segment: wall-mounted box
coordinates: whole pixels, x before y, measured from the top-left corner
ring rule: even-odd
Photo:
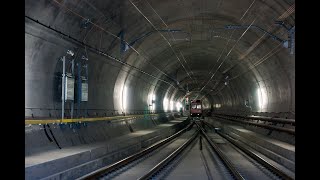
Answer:
[[[88,83],[86,82],[82,82],[81,87],[81,101],[88,101]]]
[[[75,81],[73,77],[70,77],[66,76],[65,81],[65,100],[72,100],[73,102],[74,98],[74,88],[75,84],[74,83]]]

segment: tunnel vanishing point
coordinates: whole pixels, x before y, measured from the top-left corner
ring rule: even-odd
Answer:
[[[109,0],[25,0],[25,179],[278,179],[295,179],[295,1],[290,0]],[[200,112],[196,118],[192,112]],[[192,105],[197,101],[199,105]]]

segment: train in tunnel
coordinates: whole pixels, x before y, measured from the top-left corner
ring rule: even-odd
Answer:
[[[202,107],[202,101],[200,100],[192,100],[190,103],[190,117],[202,117],[203,110]]]

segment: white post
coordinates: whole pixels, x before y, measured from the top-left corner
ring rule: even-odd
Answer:
[[[65,100],[65,56],[62,57],[63,66],[62,81],[62,121],[64,118],[64,112],[65,108],[64,110]]]
[[[74,106],[74,100],[70,102],[71,104],[71,120],[73,118]],[[74,60],[72,60],[72,76],[75,77],[74,74]],[[74,91],[74,90],[73,89],[73,91]]]

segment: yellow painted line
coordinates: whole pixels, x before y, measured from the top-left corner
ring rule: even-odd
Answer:
[[[25,124],[42,124],[59,123],[66,123],[81,122],[85,122],[102,121],[108,121],[113,120],[124,119],[137,118],[147,116],[155,116],[159,114],[149,114],[147,115],[137,115],[119,116],[106,117],[92,118],[82,118],[64,119],[56,119],[38,120],[25,120]]]

